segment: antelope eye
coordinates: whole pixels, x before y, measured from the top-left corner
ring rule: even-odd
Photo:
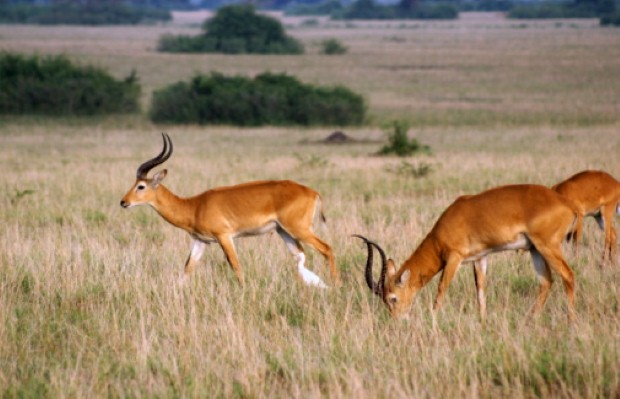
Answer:
[[[144,184],[140,184],[137,186],[137,190],[141,190],[145,189],[146,186]]]
[[[396,296],[392,296],[388,298],[388,302],[393,305],[397,303],[398,302],[398,298]]]

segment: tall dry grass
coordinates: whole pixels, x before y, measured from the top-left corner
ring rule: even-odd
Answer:
[[[164,27],[113,30],[84,28],[66,48],[74,58],[98,62],[121,74],[126,67],[136,66],[147,88],[187,76],[196,66],[249,72],[276,65],[314,81],[342,81],[367,93],[377,119],[402,114],[447,116],[445,122],[428,120],[415,130],[416,138],[432,147],[434,154],[406,160],[413,165],[431,164],[431,173],[421,178],[398,172],[402,160],[372,156],[380,145],[324,146],[299,143],[327,136],[329,129],[307,129],[153,126],[140,117],[68,120],[40,118],[3,118],[0,122],[0,387],[3,397],[495,397],[617,397],[620,393],[620,360],[619,267],[599,267],[603,236],[591,219],[586,222],[585,239],[579,259],[568,248],[565,254],[576,275],[577,321],[573,326],[566,323],[566,303],[561,284],[556,283],[539,319],[525,316],[538,290],[529,256],[513,253],[490,256],[487,321],[479,322],[472,272],[467,264],[456,276],[440,312],[431,312],[436,280],[417,296],[409,321],[392,322],[382,304],[364,286],[362,271],[366,248],[349,235],[360,232],[380,242],[399,263],[406,258],[456,196],[503,184],[521,182],[552,184],[584,168],[604,169],[620,178],[620,138],[617,119],[618,77],[606,73],[618,63],[616,31],[598,29],[583,21],[577,26],[533,25],[523,29],[494,19],[410,26],[336,27],[329,31],[351,47],[351,53],[334,62],[311,54],[299,61],[287,58],[220,57],[170,58],[145,49]],[[329,228],[318,233],[332,244],[344,282],[343,288],[323,291],[303,286],[295,277],[295,262],[276,234],[238,240],[238,250],[247,285],[240,289],[219,247],[210,245],[187,287],[177,284],[190,244],[188,235],[168,225],[149,208],[120,209],[119,200],[133,182],[137,166],[160,149],[159,131],[165,129],[176,145],[165,184],[179,195],[190,195],[207,188],[257,179],[293,179],[317,189],[322,194]],[[0,48],[56,52],[68,28],[0,27]],[[501,100],[493,104],[501,118],[452,125],[450,116],[472,96],[500,95]],[[329,283],[329,274],[321,256],[309,250],[308,266]],[[545,58],[559,73],[540,76],[541,63],[526,64],[553,49],[556,56]],[[368,127],[346,132],[358,138],[383,138],[378,128]],[[510,38],[510,48],[519,48],[524,57],[506,61],[500,41]],[[479,40],[459,53],[449,42],[460,37]],[[402,65],[437,65],[446,67],[401,72]],[[556,83],[535,90],[527,84],[557,79]],[[593,119],[588,124],[571,116],[574,109]],[[299,36],[320,35],[319,31],[299,27]],[[511,118],[519,108],[526,119]],[[348,73],[339,70],[341,65],[354,65]],[[392,72],[379,74],[379,63]],[[93,52],[91,38],[102,45]],[[579,74],[578,84],[568,84]]]

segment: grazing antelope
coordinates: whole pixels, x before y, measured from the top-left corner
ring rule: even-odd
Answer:
[[[583,218],[590,216],[594,217],[605,234],[603,262],[609,260],[614,264],[616,260],[616,230],[613,225],[614,214],[620,214],[620,182],[606,172],[593,170],[587,170],[576,174],[568,179],[553,186],[552,189],[571,200],[579,210],[580,217],[573,230],[569,235],[569,240],[572,239],[576,252],[581,241],[583,222]]]
[[[408,312],[418,291],[438,273],[442,272],[434,307],[439,308],[445,293],[456,271],[463,262],[473,261],[480,315],[484,319],[486,312],[485,291],[486,277],[486,255],[497,251],[529,249],[540,284],[538,297],[531,312],[538,312],[546,301],[552,282],[551,268],[562,277],[568,302],[568,315],[571,320],[574,316],[574,274],[563,258],[561,247],[563,239],[575,222],[578,211],[570,201],[547,187],[536,185],[509,185],[488,190],[476,195],[468,195],[457,198],[441,215],[430,232],[403,265],[397,271],[392,259],[387,260],[383,249],[376,243],[358,235],[367,244],[368,256],[365,271],[366,281],[370,289],[384,301],[393,317],[398,317]],[[378,249],[382,259],[382,267],[379,281],[375,282],[372,275],[373,246]]]
[[[161,184],[167,173],[166,169],[158,172],[151,178],[147,177],[148,172],[153,168],[163,163],[171,156],[173,149],[172,141],[167,134],[162,134],[164,145],[160,154],[139,166],[136,181],[120,202],[123,209],[139,205],[148,204],[169,223],[188,232],[193,239],[191,250],[185,265],[184,278],[188,278],[204,252],[207,244],[217,242],[221,247],[240,284],[243,285],[244,279],[234,246],[234,237],[260,235],[274,230],[279,234],[292,254],[297,258],[299,275],[306,284],[327,287],[319,277],[304,267],[305,257],[302,242],[312,246],[326,258],[329,264],[331,276],[338,285],[339,277],[331,247],[313,234],[312,224],[317,215],[325,222],[321,207],[320,195],[316,191],[292,181],[256,181],[228,187],[215,188],[189,198],[180,198]]]

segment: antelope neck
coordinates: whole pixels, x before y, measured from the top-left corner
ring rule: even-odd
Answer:
[[[440,250],[434,241],[427,236],[414,252],[404,263],[401,267],[402,272],[409,268],[411,275],[409,280],[411,284],[420,284],[420,286],[426,285],[441,269],[444,265],[444,262],[441,257]]]
[[[160,184],[157,188],[156,191],[155,201],[150,204],[166,221],[175,226],[185,230],[191,233],[193,229],[194,221],[194,207],[190,200],[186,198],[181,198],[173,193],[164,186]]]

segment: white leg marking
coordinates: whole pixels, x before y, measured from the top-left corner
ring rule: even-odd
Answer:
[[[194,240],[192,244],[191,253],[191,257],[197,261],[200,259],[203,254],[207,244],[203,242],[198,240]]]
[[[207,245],[205,242],[195,239],[194,238],[190,252],[189,258],[186,264],[186,268],[189,262],[198,262],[203,254],[205,250]],[[179,279],[179,285],[185,285],[189,280],[189,275],[186,269]]]

